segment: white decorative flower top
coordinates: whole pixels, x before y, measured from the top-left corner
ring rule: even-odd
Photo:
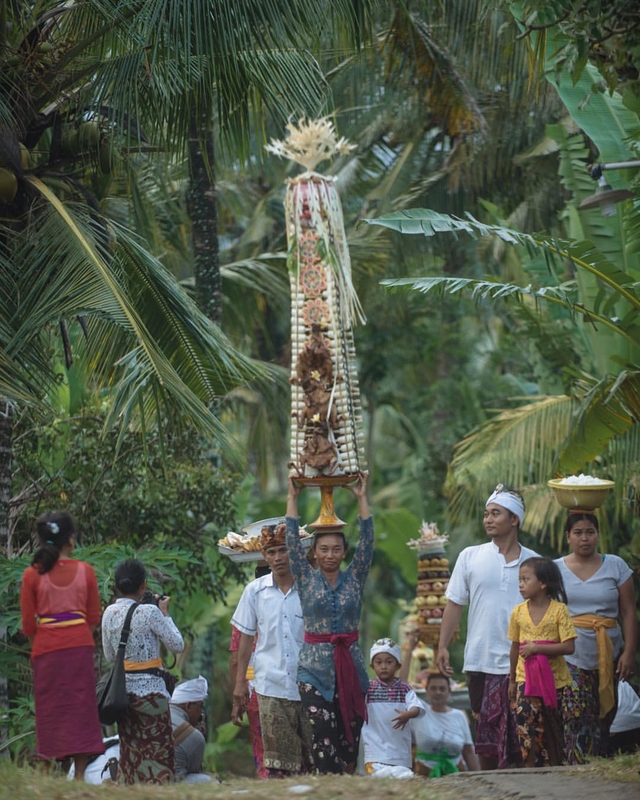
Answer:
[[[409,540],[406,544],[410,547],[421,551],[428,550],[436,551],[444,549],[449,539],[448,534],[440,534],[436,523],[428,523],[423,521],[422,525],[419,531],[419,538]]]
[[[290,122],[285,126],[290,135],[285,141],[273,140],[264,148],[269,152],[300,164],[309,171],[313,171],[318,164],[336,154],[345,154],[356,148],[343,137],[337,139],[332,121],[325,118],[307,121],[303,118],[298,120],[297,126]]]

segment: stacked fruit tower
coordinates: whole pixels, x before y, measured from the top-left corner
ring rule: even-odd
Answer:
[[[447,601],[445,593],[450,577],[449,562],[445,555],[445,548],[448,542],[448,535],[439,533],[436,523],[422,523],[419,539],[410,540],[407,544],[418,552],[418,572],[417,595],[415,603],[419,635],[419,640],[425,645],[437,646],[439,638],[443,612]]]

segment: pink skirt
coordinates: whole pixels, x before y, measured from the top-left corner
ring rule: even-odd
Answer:
[[[104,752],[101,729],[98,717],[96,698],[94,662],[94,647],[87,646],[68,648],[37,656],[32,659],[35,702],[36,742],[36,755],[39,760],[61,760],[76,754],[100,754]]]

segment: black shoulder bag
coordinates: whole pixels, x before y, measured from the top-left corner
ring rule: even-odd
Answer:
[[[122,629],[115,661],[110,670],[101,676],[96,685],[96,692],[99,720],[104,725],[112,725],[122,718],[129,704],[129,695],[126,688],[126,678],[124,666],[124,654],[130,631],[132,616],[139,604],[133,603],[127,613]]]

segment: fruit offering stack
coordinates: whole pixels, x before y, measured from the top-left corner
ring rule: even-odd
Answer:
[[[417,595],[415,603],[418,618],[419,638],[424,645],[437,645],[444,608],[447,602],[445,593],[450,577],[449,562],[445,555],[445,548],[449,537],[445,534],[439,534],[436,523],[422,523],[419,539],[410,540],[407,545],[417,550],[418,558],[418,572]]]

